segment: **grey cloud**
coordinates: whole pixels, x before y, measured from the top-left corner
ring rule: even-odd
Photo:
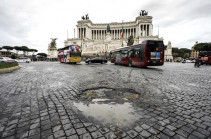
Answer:
[[[157,3],[153,3],[153,1],[147,2],[149,3],[144,6],[154,18],[160,25],[161,26],[165,27],[180,23],[185,21],[189,21],[200,18],[210,18],[211,8],[211,1],[207,0],[199,1],[201,0],[191,0],[193,1],[182,0],[172,1],[168,0],[164,0],[162,1]]]

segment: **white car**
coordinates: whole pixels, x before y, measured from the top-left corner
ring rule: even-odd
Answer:
[[[26,57],[21,57],[15,60],[19,63],[23,62],[24,63],[30,63],[31,62],[30,58]]]
[[[186,63],[191,63],[191,60],[186,60]]]
[[[11,63],[15,61],[15,60],[8,57],[0,57],[0,63],[5,63],[3,62],[7,63]]]

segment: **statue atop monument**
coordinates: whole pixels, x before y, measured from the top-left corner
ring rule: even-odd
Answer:
[[[56,42],[57,38],[51,38],[50,48],[56,48]]]
[[[86,16],[85,14],[87,21],[89,18],[88,14],[87,13]]]
[[[89,20],[89,17],[87,13],[86,15],[81,17],[83,20]]]
[[[110,33],[111,29],[110,31],[110,25],[108,23],[107,28],[107,33]]]
[[[148,12],[144,10],[141,10],[140,15],[141,16],[147,16],[148,14]]]

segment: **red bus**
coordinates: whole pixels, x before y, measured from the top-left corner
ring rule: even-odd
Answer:
[[[149,66],[162,66],[164,63],[164,46],[163,41],[155,40],[145,40],[140,44],[126,47],[111,51],[110,54],[110,58],[112,63],[125,65],[132,66],[144,67]]]
[[[201,57],[202,64],[207,64],[211,65],[211,51],[203,51],[199,52],[199,54],[200,58]]]
[[[74,63],[81,62],[81,50],[80,46],[74,45],[70,45],[63,48],[60,48],[59,51],[58,55],[59,59],[60,62],[63,63]]]

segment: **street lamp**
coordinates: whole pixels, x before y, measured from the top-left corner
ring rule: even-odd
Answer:
[[[82,48],[82,38],[83,40],[82,35],[83,35],[82,26],[82,21],[81,23],[81,32],[80,30],[81,36],[80,35],[81,39],[81,50]]]
[[[122,21],[122,35],[121,33],[122,41],[122,48],[124,46],[123,43],[123,19]]]

